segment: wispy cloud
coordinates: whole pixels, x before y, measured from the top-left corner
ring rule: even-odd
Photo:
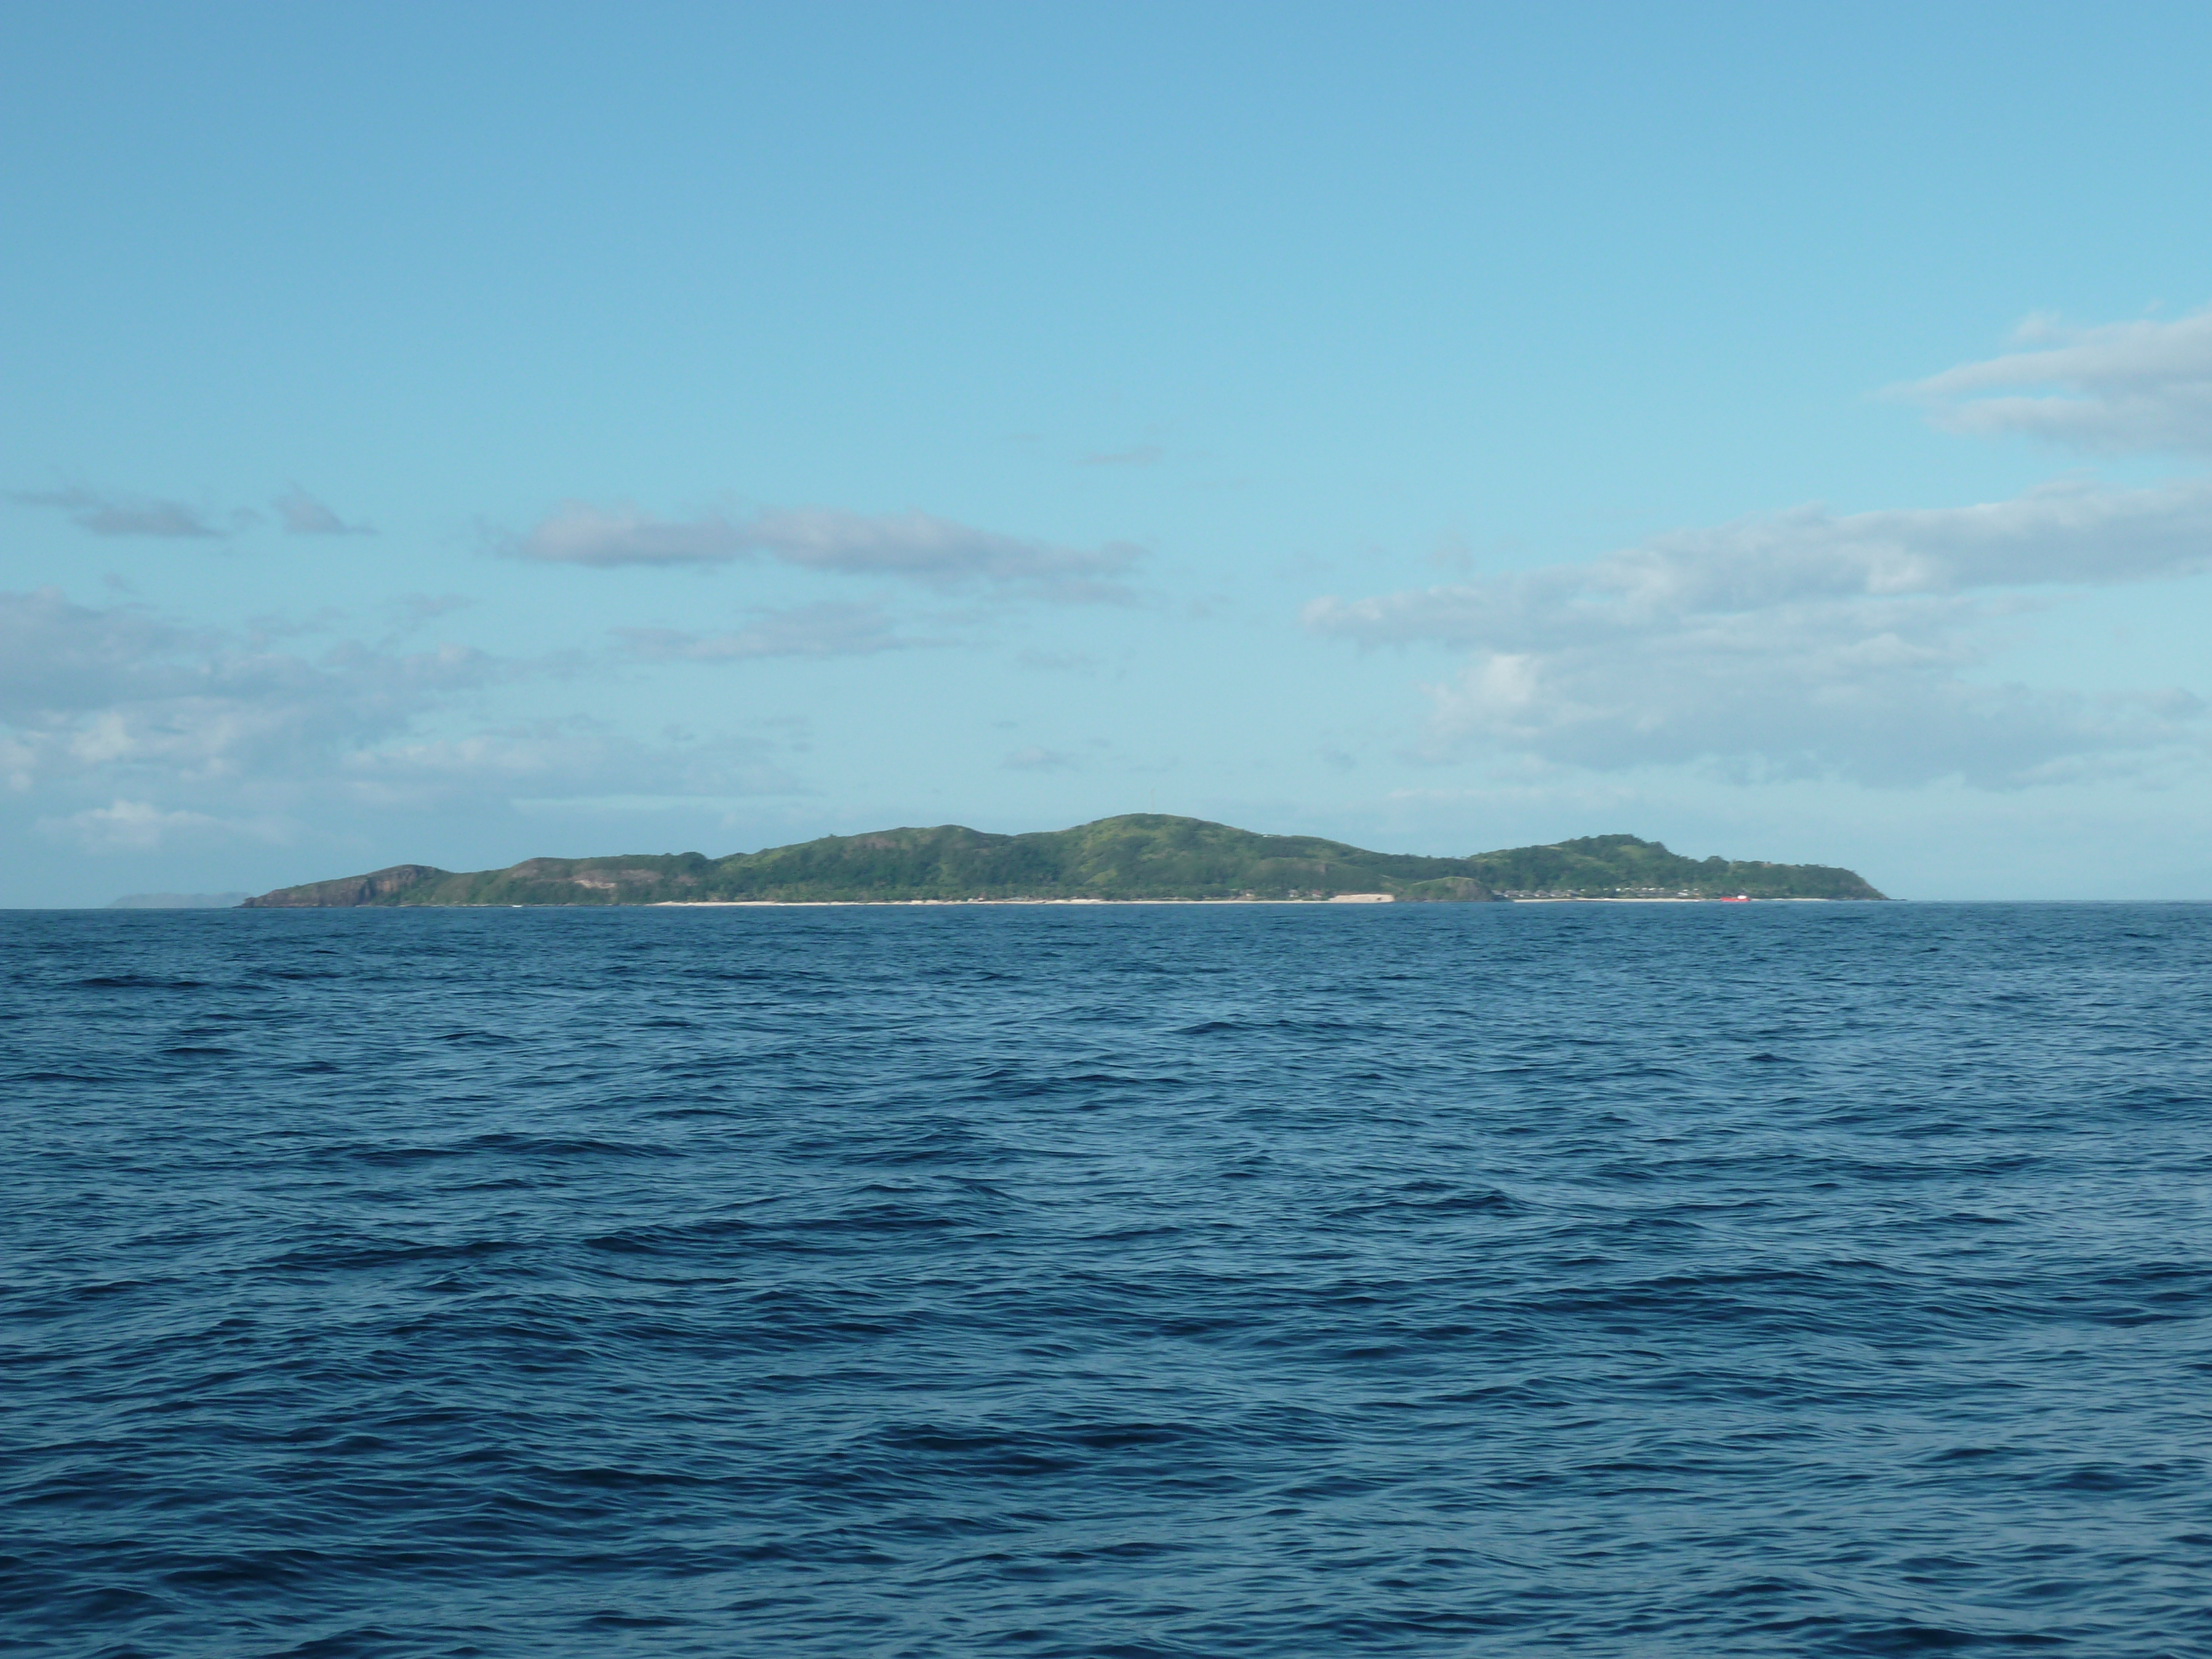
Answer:
[[[455,738],[389,742],[349,752],[342,761],[342,775],[350,796],[370,806],[416,810],[486,801],[604,799],[611,796],[719,798],[793,793],[799,785],[772,759],[773,744],[760,739],[738,737],[653,743],[609,730],[586,719],[572,717],[495,729]]]
[[[762,557],[805,568],[908,580],[938,589],[979,586],[1060,602],[1125,602],[1134,596],[1121,581],[1143,555],[1127,543],[1083,550],[982,531],[919,512],[872,516],[826,507],[763,512],[738,519],[715,513],[674,521],[627,505],[611,509],[571,501],[520,537],[508,538],[505,551],[539,562],[599,566],[721,564]]]
[[[100,536],[185,538],[220,538],[230,533],[207,510],[179,501],[76,488],[50,491],[9,492],[8,499],[21,505],[54,508],[66,513],[82,529]],[[242,510],[230,515],[231,529],[257,521],[258,515]]]
[[[907,648],[923,642],[896,633],[894,621],[880,605],[831,602],[781,611],[757,609],[748,626],[727,633],[705,634],[665,629],[618,628],[611,630],[623,643],[629,655],[640,660],[724,662],[769,658],[854,656]]]
[[[1018,653],[1015,660],[1021,668],[1036,672],[1092,673],[1103,666],[1101,659],[1091,653],[1077,651],[1048,651],[1029,649]]]
[[[1080,458],[1078,464],[1089,466],[1126,467],[1141,467],[1157,465],[1164,459],[1164,450],[1159,444],[1147,443],[1135,446],[1125,450],[1090,453]]]
[[[2072,329],[2049,319],[2034,319],[2021,330],[2024,349],[1954,368],[1893,390],[1928,404],[1939,425],[1975,434],[2023,434],[2092,453],[2166,452],[2212,454],[2212,307],[2172,322],[2145,320]]]
[[[520,538],[509,539],[504,550],[516,556],[540,562],[605,567],[725,563],[752,556],[757,550],[735,523],[720,514],[708,514],[689,520],[665,520],[628,505],[607,509],[571,501],[542,520]]]
[[[1080,757],[1040,746],[1030,746],[1009,753],[1000,763],[1004,769],[1038,772],[1075,769],[1082,764]]]
[[[419,627],[442,616],[475,606],[478,602],[471,597],[456,593],[428,594],[416,592],[402,595],[388,607],[389,613],[398,626],[404,630]]]
[[[1842,516],[1817,505],[1668,533],[1588,564],[1556,567],[1477,584],[1443,586],[1351,603],[1325,599],[1309,609],[1310,622],[1371,643],[1412,638],[1473,642],[1500,629],[1577,631],[1636,624],[1649,617],[1691,611],[1740,611],[1812,599],[1955,592],[1981,587],[2152,580],[2212,568],[2212,480],[2193,478],[2126,491],[2075,479],[2039,487],[2010,501],[1950,508],[1880,510]]]
[[[1106,580],[1128,572],[1142,555],[1135,546],[1115,543],[1097,550],[1070,549],[978,530],[917,512],[872,517],[827,508],[766,514],[753,522],[752,533],[758,544],[781,560],[798,566],[854,574],[896,575],[939,587],[976,582],[1032,590],[1042,596],[1073,601],[1127,598],[1126,591]]]
[[[349,524],[342,520],[329,506],[306,493],[295,483],[284,495],[278,497],[273,503],[283,530],[289,534],[342,536],[374,534],[373,527],[364,524]]]
[[[179,838],[201,839],[242,832],[266,841],[280,837],[281,828],[265,820],[226,820],[210,814],[180,809],[166,811],[148,801],[118,799],[106,806],[85,809],[71,814],[40,818],[34,826],[43,836],[70,842],[88,852],[152,852]]]
[[[504,810],[518,799],[577,799],[611,795],[714,798],[792,791],[795,783],[772,763],[777,744],[753,737],[633,737],[584,718],[471,730],[481,693],[537,671],[457,645],[410,652],[344,641],[312,654],[270,648],[249,634],[177,626],[138,606],[82,606],[53,590],[0,593],[0,789],[39,806],[41,832],[100,851],[153,850],[178,839],[278,838],[303,820],[370,810]]]
[[[55,490],[9,492],[6,498],[18,504],[61,510],[82,529],[100,536],[221,539],[266,522],[262,514],[244,507],[222,512],[168,499],[76,486]],[[371,526],[343,522],[332,509],[295,484],[270,504],[286,533],[302,535],[373,535]]]
[[[1992,787],[2039,781],[2203,741],[2205,704],[2178,687],[2102,698],[1974,680],[2007,620],[2044,601],[2033,590],[2192,575],[2212,565],[2212,481],[2191,480],[2149,489],[2115,490],[2071,482],[1988,506],[1836,515],[1817,507],[1672,534],[1590,562],[1354,600],[1324,597],[1305,609],[1315,632],[1368,646],[1428,641],[1471,653],[1457,677],[1430,689],[1436,752],[1506,750],[1602,769],[1710,759],[1757,775],[1838,774],[1871,782],[1909,784],[1950,775]]]
[[[313,658],[263,648],[214,630],[179,628],[133,607],[82,607],[51,590],[0,594],[0,772],[15,788],[124,775],[215,787],[241,779],[313,775],[332,750],[371,742],[404,730],[414,718],[495,679],[500,665],[483,653],[457,646],[400,654],[343,641]]]

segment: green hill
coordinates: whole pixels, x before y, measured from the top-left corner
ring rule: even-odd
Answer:
[[[1850,872],[1822,866],[1686,860],[1633,836],[1611,836],[1455,859],[1376,853],[1315,837],[1266,836],[1192,818],[1135,813],[1053,832],[1006,836],[953,826],[898,829],[815,841],[712,860],[699,853],[530,860],[507,869],[459,874],[416,864],[273,891],[246,902],[252,908],[355,906],[640,904],[676,901],[883,902],[1046,899],[1323,899],[1346,893],[1386,894],[1401,902],[1482,902],[1507,897],[1735,896],[1880,899],[1882,896]]]
[[[1716,856],[1697,860],[1671,853],[1662,844],[1626,835],[1607,835],[1480,854],[1468,860],[1479,878],[1502,894],[1518,898],[1569,896],[1577,897],[1747,896],[1755,898],[1881,899],[1884,896],[1853,872],[1833,866],[1729,860]]]

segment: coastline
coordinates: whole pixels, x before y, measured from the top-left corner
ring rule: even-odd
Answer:
[[[1208,905],[1314,906],[1334,904],[1419,903],[1384,894],[1345,894],[1315,899],[1200,898],[1147,898],[1119,900],[1089,897],[806,901],[803,900],[655,900],[641,908],[895,908],[998,906],[1115,906]],[[1550,895],[1503,899],[1512,904],[1620,904],[1832,903],[1859,902],[1813,897],[1756,898],[1685,896],[1616,896]]]
[[[865,908],[1072,905],[1076,906],[1135,905],[1316,905],[1339,903],[1389,903],[1396,902],[1391,894],[1346,894],[1316,899],[1197,898],[1151,898],[1115,900],[1089,897],[801,901],[754,900],[750,901],[653,901],[644,908]]]

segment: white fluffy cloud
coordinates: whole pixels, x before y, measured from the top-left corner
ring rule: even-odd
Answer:
[[[506,546],[515,556],[538,561],[598,566],[720,564],[766,556],[793,566],[847,574],[899,577],[942,590],[975,586],[1063,602],[1125,601],[1133,596],[1121,581],[1142,556],[1127,543],[1083,550],[982,531],[918,512],[876,516],[821,508],[763,512],[737,519],[714,513],[684,520],[664,520],[628,504],[611,510],[571,501]]]
[[[2212,308],[2172,322],[2143,320],[2074,330],[2039,319],[2022,330],[2022,350],[1956,368],[1898,390],[1930,404],[1939,422],[1954,430],[1981,434],[2021,433],[2095,453],[2166,452],[2212,454]]]
[[[1833,773],[1875,783],[1908,784],[1954,775],[1990,787],[2048,781],[2202,739],[2204,704],[2179,687],[2102,699],[1973,681],[1996,626],[2039,601],[2036,589],[2191,575],[2212,564],[2212,481],[2191,480],[2149,489],[2110,490],[2078,483],[2047,487],[2008,501],[1966,507],[1838,515],[1817,507],[1671,534],[1590,562],[1362,599],[1318,599],[1306,609],[1310,629],[1368,646],[1430,641],[1473,653],[1457,678],[1431,688],[1434,742],[1442,752],[1501,748],[1600,769],[1710,759],[1762,776]]]

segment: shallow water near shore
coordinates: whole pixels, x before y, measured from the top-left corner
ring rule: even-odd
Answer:
[[[1492,1656],[2212,1652],[2212,906],[1784,905],[19,913],[0,915],[1,1615],[18,1652],[42,1655]]]

